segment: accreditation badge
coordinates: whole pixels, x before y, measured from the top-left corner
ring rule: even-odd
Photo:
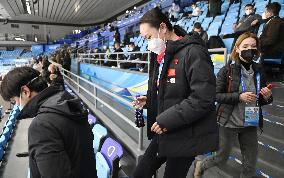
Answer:
[[[259,112],[260,108],[258,107],[245,107],[245,121],[244,126],[258,126],[259,124],[259,114],[260,116]]]

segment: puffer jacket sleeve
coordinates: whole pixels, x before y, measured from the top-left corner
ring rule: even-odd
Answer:
[[[189,51],[187,60],[185,60],[185,73],[190,93],[189,96],[179,103],[169,108],[163,112],[157,117],[157,121],[161,128],[165,128],[169,131],[190,125],[198,120],[206,118],[205,116],[209,113],[215,110],[215,106],[214,101],[216,92],[216,85],[214,72],[213,65],[209,56],[205,49],[197,49],[200,47],[192,47]]]
[[[227,80],[228,82],[227,78],[229,73],[229,66],[225,66],[221,68],[217,75],[216,84],[216,101],[221,104],[229,104],[234,105],[238,103],[239,103],[239,97],[240,93],[238,92],[236,92],[228,93],[227,89],[228,85]]]

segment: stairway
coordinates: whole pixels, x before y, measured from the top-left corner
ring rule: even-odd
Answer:
[[[257,177],[284,178],[284,84],[277,83],[277,87],[273,89],[273,94],[274,100],[272,104],[263,107],[264,119],[264,124],[263,133],[259,132],[258,144],[259,144],[258,154],[257,171]],[[233,150],[230,158],[226,164],[219,167],[224,173],[225,177],[239,177],[241,169],[241,155],[239,145],[236,140],[236,145]],[[215,170],[211,170],[210,172],[217,171]],[[206,176],[209,178],[212,176]]]

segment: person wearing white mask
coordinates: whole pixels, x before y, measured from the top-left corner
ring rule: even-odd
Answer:
[[[54,86],[48,87],[46,82],[37,70],[30,67],[17,67],[7,73],[2,82],[0,88],[0,93],[4,100],[9,101],[16,101],[19,105],[21,111],[17,118],[18,120],[28,118],[33,118],[28,130],[28,148],[29,164],[31,177],[36,178],[48,177],[57,178],[69,177],[84,178],[97,178],[96,168],[94,169],[96,165],[95,158],[92,146],[93,140],[93,135],[88,120],[88,112],[85,107],[81,104],[81,100],[77,96],[73,96],[61,88]],[[17,156],[26,156],[21,153]]]
[[[202,12],[200,8],[199,8],[195,2],[193,2],[191,6],[192,8],[192,13],[187,15],[189,16],[187,17],[196,17],[202,14],[200,13]]]
[[[245,7],[245,13],[244,15],[237,24],[234,24],[233,28],[235,33],[238,32],[239,32],[243,33],[248,31],[253,32],[255,32],[258,28],[261,20],[261,16],[259,14],[255,14],[254,10],[254,6],[251,4],[247,4]]]
[[[150,66],[147,96],[138,97],[133,103],[135,108],[147,108],[147,133],[148,139],[152,141],[141,158],[134,172],[133,178],[151,178],[164,162],[166,164],[164,178],[185,178],[192,163],[197,155],[216,150],[218,146],[218,140],[216,116],[214,99],[216,94],[215,90],[216,85],[214,71],[212,62],[208,52],[201,38],[197,35],[192,35],[178,36],[175,31],[166,15],[158,8],[154,8],[144,14],[140,21],[140,34],[148,40],[148,48],[152,53],[150,61]]]

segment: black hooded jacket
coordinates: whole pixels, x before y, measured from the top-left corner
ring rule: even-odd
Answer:
[[[197,35],[186,36],[182,39],[177,41],[168,41],[164,59],[164,65],[161,74],[159,87],[157,87],[157,81],[159,70],[159,65],[154,55],[150,63],[150,70],[147,97],[148,121],[147,119],[148,137],[150,140],[155,134],[150,129],[153,123],[157,121],[160,126],[167,129],[166,132],[158,136],[159,148],[158,152],[159,156],[174,157],[190,157],[216,150],[218,146],[218,133],[214,100],[216,92],[216,86],[213,65],[207,50],[204,46],[201,38]]]
[[[31,174],[31,178],[92,178],[96,177],[95,155],[92,146],[93,137],[92,132],[87,120],[87,112],[82,105],[80,100],[76,97],[75,98],[68,93],[57,88],[58,87],[51,86],[41,92],[30,100],[23,109],[20,114],[19,119],[35,117],[32,122],[29,128],[28,133],[29,159],[29,163]]]

